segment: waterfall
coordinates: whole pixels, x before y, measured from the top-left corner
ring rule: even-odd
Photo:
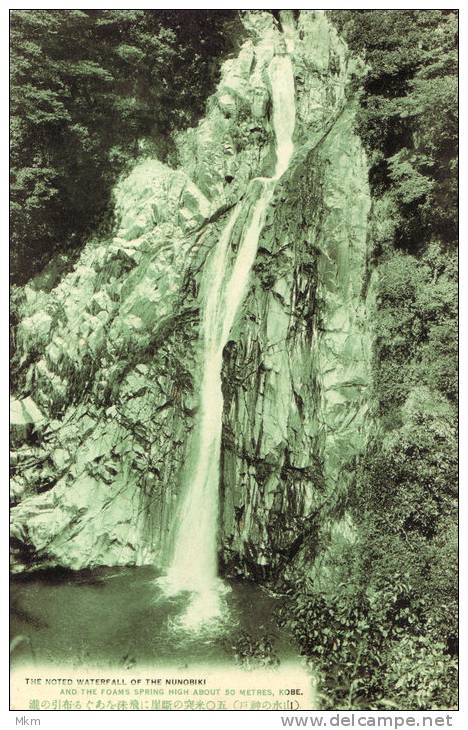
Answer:
[[[221,378],[223,352],[236,316],[245,296],[250,272],[254,262],[267,210],[272,198],[276,182],[287,169],[294,150],[292,138],[295,125],[295,98],[293,68],[289,55],[274,55],[268,67],[273,106],[272,123],[276,141],[276,165],[272,178],[259,177],[251,181],[243,201],[239,202],[232,212],[206,267],[202,287],[203,309],[201,327],[202,349],[202,376],[200,388],[200,408],[192,438],[190,459],[186,469],[183,496],[177,519],[172,560],[166,577],[160,582],[166,593],[172,595],[184,591],[193,592],[192,600],[183,622],[186,626],[195,628],[218,616],[223,585],[217,575],[217,541],[219,502],[219,474],[223,405]],[[231,241],[240,217],[248,206],[246,221],[240,235],[238,250],[231,272],[229,265]],[[288,53],[291,49],[291,33],[287,33],[285,42]]]

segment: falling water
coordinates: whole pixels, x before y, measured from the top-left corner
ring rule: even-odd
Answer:
[[[244,200],[235,207],[212,255],[205,272],[202,293],[205,303],[201,326],[203,354],[199,412],[191,446],[191,459],[186,471],[185,490],[177,520],[172,561],[166,577],[161,581],[167,595],[171,595],[188,590],[194,595],[183,621],[184,627],[197,628],[219,617],[223,585],[217,574],[217,539],[219,498],[218,494],[223,404],[221,380],[223,350],[227,342],[234,320],[245,295],[250,272],[256,256],[260,234],[264,224],[267,209],[273,195],[275,184],[287,169],[294,149],[292,139],[295,123],[295,102],[293,69],[289,55],[275,55],[268,68],[273,100],[273,126],[276,139],[276,166],[272,178],[256,178],[252,180]],[[239,218],[246,205],[250,208],[249,221],[241,232],[237,256],[229,273],[230,243]],[[291,50],[291,34],[285,35],[287,51]]]

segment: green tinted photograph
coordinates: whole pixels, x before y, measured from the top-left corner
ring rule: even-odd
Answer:
[[[11,516],[10,655],[13,709],[232,710],[456,710],[458,706],[458,438],[457,434],[458,314],[458,10],[279,10],[19,9],[10,11],[10,322]],[[70,677],[67,692],[46,678]],[[98,688],[85,697],[82,683]]]

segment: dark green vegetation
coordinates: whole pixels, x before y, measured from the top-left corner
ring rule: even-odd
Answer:
[[[318,593],[309,583],[291,589],[283,619],[320,672],[325,706],[332,708],[368,708],[431,709],[457,707],[457,437],[456,433],[457,363],[457,15],[450,11],[335,11],[330,15],[354,52],[363,54],[369,66],[357,125],[369,155],[373,205],[369,232],[373,248],[371,269],[377,269],[376,343],[374,373],[377,433],[357,469],[354,492],[348,496],[348,505],[357,529],[357,544],[338,560],[342,563],[342,582],[328,592]]]
[[[203,111],[204,101],[215,83],[220,57],[226,50],[231,11],[75,10],[23,10],[11,12],[11,180],[12,280],[22,284],[45,265],[56,251],[67,251],[79,247],[85,236],[109,215],[112,185],[126,165],[142,151],[141,140],[149,140],[163,159],[171,152],[170,132],[193,123]]]

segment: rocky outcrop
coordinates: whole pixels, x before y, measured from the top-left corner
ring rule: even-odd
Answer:
[[[29,285],[23,289],[17,333],[18,399],[31,398],[45,420],[15,441],[12,528],[15,570],[57,565],[72,567],[162,562],[174,512],[197,402],[198,362],[199,285],[206,256],[218,239],[233,205],[245,194],[249,179],[272,172],[274,162],[267,67],[274,54],[285,52],[285,42],[292,44],[297,106],[295,153],[288,171],[277,186],[260,241],[249,292],[225,350],[223,371],[224,409],[222,454],[220,554],[225,571],[266,577],[305,563],[319,538],[323,543],[352,539],[352,528],[340,506],[368,430],[372,288],[368,286],[366,228],[369,200],[365,155],[353,130],[355,91],[361,70],[322,12],[301,11],[293,26],[284,17],[284,29],[268,10],[243,13],[245,37],[238,56],[224,63],[218,88],[200,125],[178,136],[179,168],[172,169],[156,160],[144,159],[115,190],[117,227],[113,240],[88,242],[76,265],[50,293]]]
[[[310,532],[323,525],[324,514],[332,514],[340,495],[346,494],[353,459],[359,454],[366,440],[371,344],[368,300],[366,296],[366,225],[369,203],[366,162],[358,140],[353,134],[352,111],[345,109],[328,134],[280,187],[262,236],[251,289],[242,320],[238,324],[225,360],[226,400],[224,462],[224,519],[226,560],[238,566],[240,554],[248,571],[257,566],[287,568]]]

